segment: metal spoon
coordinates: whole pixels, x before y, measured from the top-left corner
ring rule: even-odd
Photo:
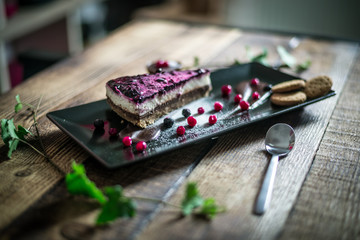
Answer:
[[[278,162],[280,156],[285,156],[292,150],[295,143],[295,135],[294,131],[292,127],[283,123],[279,123],[272,126],[267,132],[265,142],[266,151],[273,155],[269,165],[259,194],[257,200],[255,207],[254,212],[259,215],[263,214],[269,205],[272,193],[272,190],[276,173]]]

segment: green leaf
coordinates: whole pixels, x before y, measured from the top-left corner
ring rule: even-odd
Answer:
[[[296,59],[287,51],[286,50],[285,48],[281,46],[277,46],[277,51],[280,56],[281,59],[285,64],[291,68],[295,67],[296,63]]]
[[[200,195],[199,195],[196,183],[195,183],[191,182],[193,183],[188,183],[186,190],[185,198],[183,199],[182,204],[182,213],[186,216],[192,213],[193,210],[198,207],[202,205],[204,200],[203,199]]]
[[[1,122],[1,136],[5,144],[5,145],[9,146],[9,142],[11,139],[11,138],[8,128],[9,120],[7,119],[2,119]]]
[[[199,214],[203,215],[208,218],[211,219],[215,217],[217,213],[219,213],[221,209],[220,208],[215,202],[216,201],[212,198],[207,198],[209,199],[205,199],[201,209],[199,213]]]
[[[121,186],[117,185],[112,187],[105,187],[105,193],[109,200],[102,206],[102,209],[97,219],[97,224],[104,224],[115,220],[118,218],[130,218],[135,216],[136,212],[136,206],[133,200],[124,196]]]
[[[13,119],[9,119],[11,120],[8,120],[7,125],[7,129],[9,134],[11,138],[15,138],[15,139],[17,138],[16,129],[15,125],[14,124]]]
[[[193,63],[194,67],[198,67],[200,65],[200,61],[199,57],[195,56],[194,59],[194,65]]]
[[[295,71],[298,73],[300,73],[306,70],[311,66],[312,62],[309,60],[306,61],[300,64],[296,65],[296,67]]]
[[[18,113],[23,107],[22,103],[19,103],[15,105],[15,113]]]
[[[235,59],[233,65],[241,65],[241,62],[237,59]]]
[[[10,159],[13,151],[15,151],[19,143],[19,139],[26,141],[25,140],[25,136],[30,132],[26,129],[19,125],[17,131],[12,118],[11,120],[6,119],[2,119],[1,122],[1,136],[6,146],[8,146],[9,150],[7,155]]]
[[[9,144],[9,148],[8,155],[7,153],[8,158],[11,158],[13,150],[14,151],[15,151],[18,145],[19,141],[18,139],[12,139],[14,140],[10,140]]]
[[[23,105],[20,99],[20,96],[18,95],[16,95],[15,98],[17,102],[17,104],[15,106],[15,113],[19,112],[23,107]]]
[[[28,135],[26,134],[34,135],[31,132],[22,126],[20,125],[18,125],[18,131],[17,129],[16,133],[18,137],[19,138],[23,140],[25,140],[24,136]]]
[[[20,97],[18,93],[15,97],[15,98],[17,102],[17,103],[21,103]]]
[[[268,54],[268,50],[265,48],[263,48],[263,51],[259,54],[255,56],[253,56],[250,50],[250,47],[248,46],[246,46],[246,50],[247,58],[248,58],[250,62],[258,62],[264,65],[269,65],[266,58],[267,58]]]
[[[76,194],[88,196],[95,199],[99,201],[100,204],[104,204],[106,203],[106,199],[104,195],[101,190],[96,187],[95,183],[88,179],[86,175],[85,169],[83,165],[81,164],[76,164],[76,162],[73,162],[72,166],[73,168],[73,172],[66,175],[66,179],[65,179],[68,191],[72,194]]]

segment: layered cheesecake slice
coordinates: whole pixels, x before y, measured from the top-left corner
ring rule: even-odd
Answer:
[[[212,88],[210,78],[210,71],[206,69],[199,69],[197,70],[191,70],[175,71],[122,77],[108,81],[106,84],[106,92],[107,100],[111,107],[119,116],[132,123],[143,128],[155,122],[158,118],[190,102],[202,97],[207,96]]]

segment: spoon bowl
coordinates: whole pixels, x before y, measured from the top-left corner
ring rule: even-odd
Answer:
[[[295,143],[295,135],[294,131],[292,127],[284,123],[279,123],[272,126],[267,132],[265,142],[265,147],[267,151],[272,155],[264,180],[263,184],[259,193],[257,201],[255,207],[254,212],[259,215],[262,215],[269,206],[272,193],[272,190],[275,178],[279,157],[287,155],[293,148]]]
[[[286,124],[282,123],[280,123],[273,125],[267,132],[265,142],[265,147],[267,151],[268,152],[272,155],[284,156],[286,155],[292,150],[295,143],[295,136],[294,131],[292,127]]]

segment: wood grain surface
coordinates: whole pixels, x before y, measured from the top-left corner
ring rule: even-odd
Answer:
[[[280,60],[275,50],[278,45],[286,46],[292,36],[240,31],[235,29],[205,25],[193,25],[164,21],[148,21],[133,21],[78,56],[64,61],[28,80],[0,98],[1,118],[12,118],[15,95],[19,93],[23,101],[35,104],[43,96],[42,104],[39,110],[39,123],[47,152],[58,167],[68,173],[72,159],[85,164],[89,177],[100,187],[118,184],[122,185],[128,195],[156,198],[179,204],[183,196],[186,182],[197,181],[201,193],[206,197],[214,197],[219,204],[226,206],[227,211],[210,221],[193,217],[182,218],[177,209],[152,202],[138,202],[138,215],[132,220],[121,219],[106,227],[95,227],[93,223],[98,212],[96,204],[84,198],[70,196],[66,190],[62,175],[43,158],[27,147],[21,145],[10,160],[6,158],[6,147],[0,142],[0,239],[277,239],[355,239],[360,237],[359,174],[360,163],[359,152],[360,137],[359,126],[360,117],[359,96],[360,53],[357,43],[322,39],[303,38],[293,54],[299,61],[312,60],[311,68],[300,76],[307,79],[324,73],[333,79],[336,96],[298,110],[238,130],[224,136],[123,168],[108,171],[45,117],[47,112],[94,101],[105,98],[105,81],[118,76],[144,73],[147,62],[162,58],[180,60],[186,66],[192,66],[194,56],[199,56],[201,65],[212,67],[229,65],[236,59],[247,62],[245,46],[249,46],[255,54],[267,47],[269,64],[275,64]],[[294,127],[296,136],[295,148],[288,156],[280,160],[270,209],[262,217],[251,213],[270,157],[264,150],[264,139],[267,129],[277,122],[285,122]],[[31,119],[23,114],[15,116],[16,122],[26,126],[31,125]]]

